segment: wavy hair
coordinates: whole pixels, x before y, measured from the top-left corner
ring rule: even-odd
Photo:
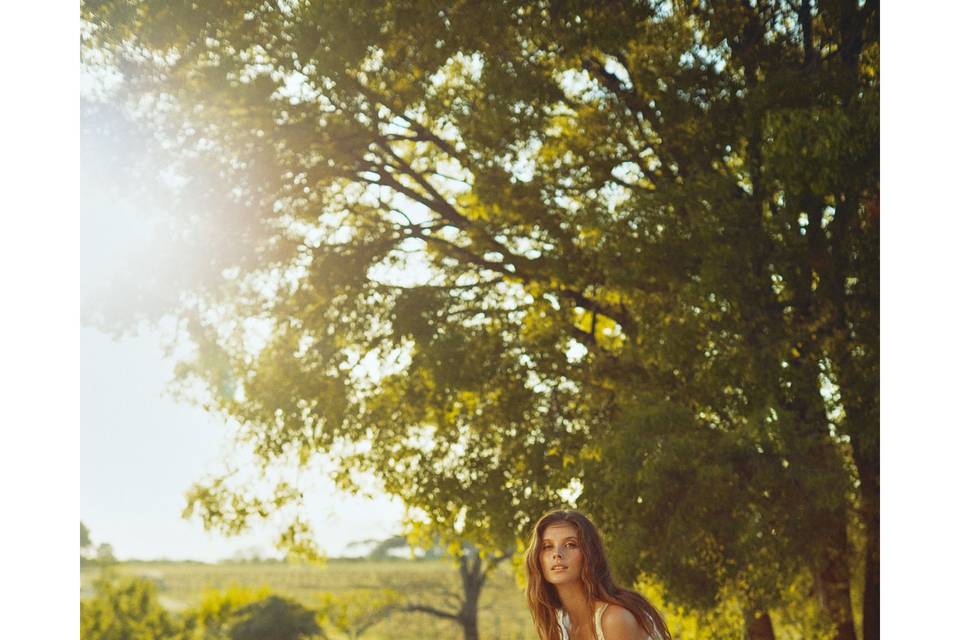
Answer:
[[[527,579],[527,601],[540,640],[562,640],[555,611],[563,607],[556,588],[544,578],[540,561],[543,533],[547,527],[560,523],[570,524],[577,529],[579,544],[583,557],[580,577],[590,609],[595,610],[597,603],[602,602],[619,605],[630,611],[644,630],[655,640],[671,640],[671,636],[659,611],[644,597],[632,590],[621,588],[614,583],[598,531],[592,522],[580,512],[557,510],[546,514],[537,522],[532,532],[525,556]]]

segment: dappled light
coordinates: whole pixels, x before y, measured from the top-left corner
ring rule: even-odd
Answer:
[[[400,620],[428,620],[442,637],[533,638],[536,634],[511,571],[523,583],[521,555],[535,521],[553,508],[577,508],[596,521],[619,584],[637,587],[664,615],[673,638],[879,639],[879,10],[877,2],[462,2],[170,2],[106,0],[83,2],[85,246],[104,260],[90,269],[85,321],[117,335],[165,321],[174,325],[175,390],[223,421],[245,459],[186,486],[185,517],[211,531],[235,535],[267,521],[280,527],[275,543],[291,571],[314,571],[310,590],[270,586],[272,594],[178,595],[186,612],[170,619],[147,584],[103,583],[84,605],[85,637],[96,638],[110,605],[138,593],[159,638],[177,623],[197,638],[404,637]],[[322,531],[304,512],[320,475],[344,492],[391,497],[403,506],[408,558],[368,559],[370,574],[327,589],[334,560],[323,566]]]

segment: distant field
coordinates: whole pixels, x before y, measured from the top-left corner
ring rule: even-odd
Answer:
[[[257,563],[121,562],[108,569],[118,575],[146,577],[156,584],[161,605],[175,613],[198,605],[207,589],[223,590],[234,585],[254,589],[266,587],[273,593],[294,599],[309,607],[318,608],[324,594],[374,601],[385,590],[399,592],[410,603],[428,604],[436,608],[453,611],[457,608],[450,598],[461,592],[457,567],[450,560],[384,561],[332,559],[322,566],[287,565],[280,563]],[[481,595],[479,628],[481,640],[536,640],[523,592],[517,584],[512,567],[501,565],[488,581]],[[734,601],[725,601],[709,616],[700,620],[687,611],[664,607],[656,587],[641,587],[666,613],[675,640],[739,640],[742,636],[742,614]],[[367,630],[360,640],[462,640],[461,628],[453,622],[421,613],[397,613]],[[824,640],[831,635],[817,626],[819,616],[814,602],[807,599],[789,609],[772,611],[778,640]],[[92,584],[102,570],[84,566],[81,570],[81,599],[92,594]],[[795,587],[804,592],[809,590],[808,584]]]
[[[232,585],[256,588],[266,586],[274,593],[291,597],[310,607],[318,602],[321,594],[392,589],[408,595],[411,600],[446,609],[454,609],[449,595],[459,593],[459,577],[456,566],[448,560],[413,561],[394,560],[384,561],[331,560],[320,567],[265,563],[234,563],[212,564],[174,562],[123,562],[112,566],[111,570],[120,575],[139,576],[153,580],[157,586],[161,602],[168,609],[175,612],[198,605],[206,589],[224,589]],[[506,640],[536,640],[522,590],[517,585],[511,568],[501,566],[488,582],[481,596],[479,623],[481,637]],[[363,640],[461,639],[460,628],[454,623],[421,613],[401,613],[381,622],[363,635]],[[81,571],[81,598],[92,594],[92,583],[102,570],[95,567],[83,567]]]

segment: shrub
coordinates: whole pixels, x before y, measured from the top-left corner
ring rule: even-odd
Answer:
[[[297,640],[322,632],[317,622],[315,613],[293,601],[276,596],[270,596],[262,600],[249,604],[237,611],[236,620],[230,626],[228,636],[231,640]]]
[[[80,640],[161,640],[178,638],[179,630],[167,611],[158,603],[155,586],[151,581],[138,578],[113,579],[104,576],[95,583],[95,595],[89,599],[81,602],[80,613]]]

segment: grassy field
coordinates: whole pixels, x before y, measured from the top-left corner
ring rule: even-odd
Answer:
[[[451,560],[351,560],[331,559],[321,566],[314,566],[264,562],[229,562],[213,564],[186,562],[120,562],[105,570],[117,576],[136,576],[154,581],[161,605],[175,614],[197,607],[209,590],[223,591],[231,587],[259,590],[265,587],[273,594],[288,597],[318,611],[329,597],[341,598],[357,611],[375,605],[390,594],[406,603],[424,604],[452,612],[459,608],[454,599],[461,591],[457,566]],[[504,564],[489,579],[481,595],[479,629],[482,640],[536,640],[523,592],[517,582],[512,566]],[[655,585],[641,586],[641,591],[666,613],[675,640],[739,640],[742,636],[742,614],[734,599],[727,599],[705,617],[694,616],[692,612],[665,606]],[[461,640],[461,628],[454,622],[422,613],[403,612],[394,614],[365,631],[360,640]],[[828,630],[820,629],[818,610],[811,599],[798,597],[796,603],[784,609],[772,611],[778,640],[820,640],[830,637]],[[93,595],[93,582],[105,571],[94,566],[81,567],[81,599]],[[792,588],[799,594],[810,592],[811,584],[800,582]]]
[[[254,588],[267,587],[273,593],[295,599],[307,606],[316,606],[326,594],[377,594],[389,589],[401,593],[411,602],[428,604],[441,609],[456,610],[451,597],[459,592],[459,577],[456,566],[450,560],[406,561],[402,560],[360,561],[331,559],[323,566],[290,565],[278,563],[225,563],[211,564],[180,562],[124,562],[113,565],[109,570],[118,575],[145,577],[156,583],[162,605],[174,613],[199,605],[205,591],[211,589],[223,590],[231,586]],[[522,590],[517,584],[511,566],[501,566],[488,582],[481,595],[479,625],[481,637],[507,640],[534,640],[535,636]],[[374,626],[362,636],[364,640],[409,639],[457,639],[463,637],[456,623],[421,613],[398,613]],[[81,599],[92,594],[92,583],[103,570],[97,567],[82,567],[81,572]]]

